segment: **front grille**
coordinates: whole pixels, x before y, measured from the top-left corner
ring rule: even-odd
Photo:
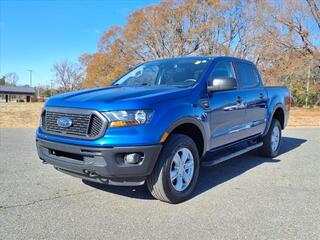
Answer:
[[[103,126],[103,121],[97,116],[96,115],[92,115],[91,118],[91,120],[88,131],[88,135],[91,137],[97,136],[101,130],[102,124]]]
[[[59,111],[55,111],[45,110],[42,114],[42,126],[43,130],[49,133],[85,139],[93,139],[98,137],[102,135],[106,127],[106,120],[99,116],[97,112],[94,112],[85,110],[78,114],[76,110],[69,110],[65,113],[63,110]],[[59,126],[57,122],[59,118],[63,117],[67,118],[72,121],[72,125],[68,127],[63,127]]]

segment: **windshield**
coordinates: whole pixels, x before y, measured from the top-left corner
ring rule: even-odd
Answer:
[[[114,85],[129,86],[171,86],[186,87],[194,85],[200,78],[206,69],[209,61],[204,59],[189,59],[185,60],[179,59],[172,59],[168,60],[164,60],[145,63],[141,65],[129,72],[114,83]]]

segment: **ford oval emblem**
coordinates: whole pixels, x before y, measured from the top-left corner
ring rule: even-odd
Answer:
[[[61,117],[57,119],[57,125],[60,127],[66,128],[71,126],[72,124],[72,120],[66,117]]]

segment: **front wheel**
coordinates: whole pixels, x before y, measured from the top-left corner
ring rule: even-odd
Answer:
[[[185,135],[179,134],[173,134],[168,139],[164,145],[156,165],[152,173],[147,180],[148,189],[155,198],[168,203],[178,203],[189,198],[195,187],[199,173],[199,157],[196,145],[192,139]]]
[[[281,130],[281,126],[280,122],[276,119],[273,119],[270,127],[268,132],[263,138],[263,146],[259,149],[259,153],[263,156],[268,157],[276,157],[279,153],[281,142],[281,136],[282,138]]]

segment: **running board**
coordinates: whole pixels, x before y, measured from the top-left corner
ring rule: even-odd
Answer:
[[[203,167],[204,166],[209,167],[230,159],[243,154],[257,148],[261,147],[263,144],[264,143],[260,142],[253,145],[252,145],[240,150],[227,154],[224,155],[212,160],[204,161],[201,163]]]

